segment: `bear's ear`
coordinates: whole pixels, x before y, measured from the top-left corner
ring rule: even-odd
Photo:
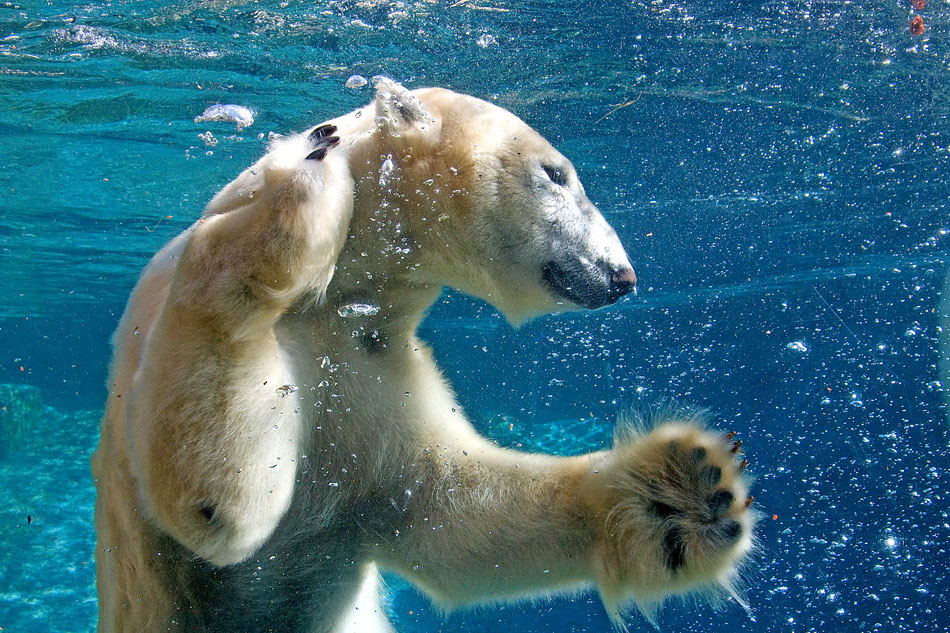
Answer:
[[[376,85],[375,111],[377,126],[381,133],[393,138],[408,137],[412,140],[436,139],[438,135],[438,121],[432,116],[424,103],[403,86],[384,76],[378,75],[372,78]]]

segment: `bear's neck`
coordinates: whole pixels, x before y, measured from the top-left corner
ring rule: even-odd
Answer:
[[[413,336],[426,311],[439,296],[442,285],[424,281],[428,277],[422,269],[424,260],[422,250],[425,247],[414,233],[428,224],[419,206],[431,207],[431,200],[420,201],[418,191],[406,192],[408,178],[400,178],[401,167],[396,163],[389,178],[379,175],[384,158],[360,157],[360,152],[354,152],[351,162],[363,163],[364,171],[370,172],[355,183],[353,218],[324,301],[315,306],[312,298],[296,308],[308,314],[311,320],[326,324],[341,318],[339,329],[347,330],[351,324],[368,329],[385,328],[387,336],[398,336],[401,339]],[[366,162],[376,165],[376,169],[365,170]]]

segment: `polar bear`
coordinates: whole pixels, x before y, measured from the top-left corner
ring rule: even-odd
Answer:
[[[267,154],[214,197],[199,220],[160,251],[146,267],[116,330],[108,400],[93,468],[98,494],[96,507],[99,632],[156,631],[374,633],[392,630],[379,601],[379,568],[401,574],[445,609],[595,587],[616,623],[633,604],[648,614],[667,597],[692,592],[733,593],[737,569],[751,548],[753,522],[737,444],[687,413],[621,435],[612,449],[568,459],[501,448],[475,433],[415,330],[444,285],[484,298],[516,324],[541,313],[608,305],[633,289],[637,278],[615,233],[586,196],[571,163],[519,118],[485,101],[440,89],[409,90],[382,78],[369,106],[274,143]]]

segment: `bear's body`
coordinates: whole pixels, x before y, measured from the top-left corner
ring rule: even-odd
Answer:
[[[631,599],[647,610],[670,595],[731,585],[736,565],[750,548],[752,522],[736,457],[722,438],[685,418],[621,440],[613,450],[567,459],[502,449],[474,432],[414,330],[445,284],[492,302],[515,323],[537,313],[608,304],[632,289],[635,278],[617,237],[586,197],[568,161],[518,118],[483,101],[434,88],[412,92],[381,80],[375,104],[280,142],[211,201],[202,219],[164,248],[146,268],[116,332],[109,398],[93,467],[98,493],[96,513],[100,631],[330,632],[390,630],[377,596],[377,566],[399,572],[445,607],[499,601],[595,585],[614,618]]]

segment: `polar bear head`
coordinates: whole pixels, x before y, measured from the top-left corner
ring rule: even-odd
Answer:
[[[380,210],[399,228],[406,278],[416,283],[453,287],[491,302],[514,324],[541,313],[581,308],[597,308],[612,303],[635,288],[636,276],[616,233],[587,197],[571,162],[528,125],[508,111],[480,99],[437,88],[410,91],[389,80],[378,78],[376,99],[372,105],[336,121],[346,149],[349,129],[365,141],[349,144],[350,164],[356,181],[357,211],[366,225],[350,234],[380,232]]]

